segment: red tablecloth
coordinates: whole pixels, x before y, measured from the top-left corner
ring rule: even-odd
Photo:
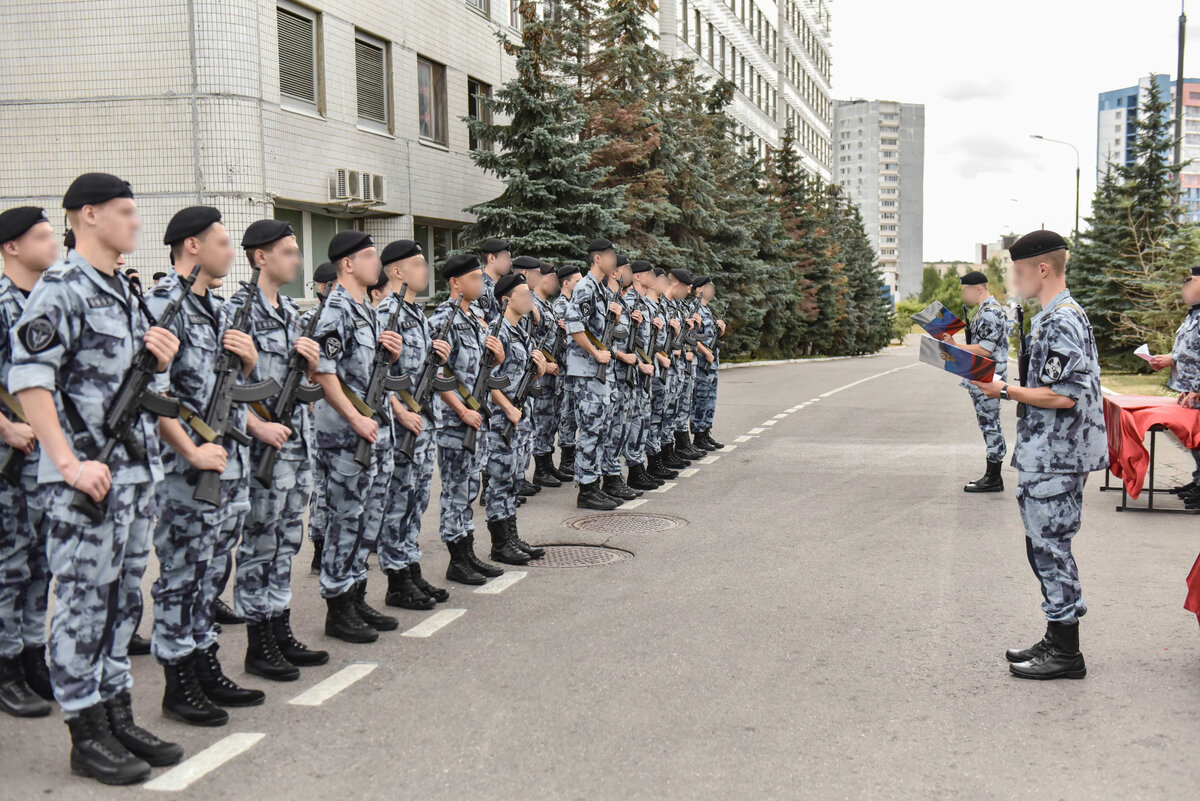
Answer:
[[[1110,395],[1102,398],[1107,433],[1111,473],[1123,481],[1126,490],[1132,498],[1137,498],[1140,494],[1149,464],[1149,455],[1144,443],[1145,435],[1153,425],[1160,425],[1173,433],[1186,448],[1200,448],[1200,410],[1180,407],[1173,398],[1156,396]]]

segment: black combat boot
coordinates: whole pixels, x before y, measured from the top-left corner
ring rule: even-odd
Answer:
[[[265,692],[239,686],[224,674],[218,658],[219,644],[214,644],[207,649],[193,651],[195,675],[200,686],[206,696],[220,707],[245,707],[261,705],[265,700]]]
[[[321,566],[324,541],[324,536],[315,536],[312,538],[313,550],[313,555],[310,567],[311,574],[315,575],[319,575],[321,571]]]
[[[216,622],[225,625],[237,625],[245,623],[245,619],[239,615],[219,598],[214,602],[214,618]]]
[[[70,757],[70,768],[73,774],[94,778],[105,785],[126,785],[145,781],[151,775],[151,766],[130,752],[115,736],[111,730],[107,713],[103,704],[96,704],[79,712],[77,716],[67,720],[72,742]]]
[[[15,717],[42,717],[51,714],[51,705],[46,700],[38,696],[28,684],[18,657],[0,658],[0,710]]]
[[[707,452],[702,450],[698,450],[692,446],[689,435],[687,431],[675,431],[675,451],[678,456],[684,459],[694,461],[704,457]]]
[[[107,714],[111,732],[118,741],[132,754],[152,766],[161,767],[176,764],[182,759],[184,752],[182,747],[177,744],[165,741],[142,728],[134,723],[130,694],[126,689],[103,704]]]
[[[290,625],[290,609],[286,609],[271,619],[276,642],[282,654],[287,661],[298,667],[306,667],[324,665],[330,660],[328,652],[309,648],[295,637]]]
[[[492,540],[491,559],[505,564],[516,565],[522,565],[530,561],[530,555],[518,547],[515,543],[511,541],[506,519],[487,521],[487,526]]]
[[[35,646],[28,646],[23,649],[19,658],[26,682],[35,693],[47,701],[53,701],[54,697],[48,668],[45,657],[47,647],[43,644]]]
[[[716,449],[709,446],[703,431],[692,431],[692,443],[695,449],[707,452]]]
[[[131,638],[127,650],[128,656],[138,656],[149,655],[151,651],[151,645],[149,640],[135,632]]]
[[[984,476],[963,486],[964,492],[975,493],[1002,492],[1004,488],[1001,472],[1001,463],[988,461],[986,471]]]
[[[300,675],[299,669],[284,657],[275,638],[273,623],[269,620],[247,622],[247,649],[244,666],[247,673],[275,681],[293,681],[298,679]]]
[[[605,511],[616,509],[620,505],[620,501],[606,494],[601,490],[599,479],[588,484],[580,484],[577,499],[577,508]]]
[[[1175,487],[1169,490],[1172,493],[1178,495],[1189,493],[1197,488],[1196,480],[1192,480],[1186,484]]]
[[[648,455],[649,466],[648,471],[649,475],[658,480],[666,481],[675,479],[679,476],[677,472],[668,468],[663,462],[661,452],[655,452]]]
[[[486,503],[485,496],[489,481],[485,471],[481,477],[479,494],[478,497],[478,502],[481,507],[486,507]]]
[[[622,474],[617,474],[603,477],[602,486],[602,490],[605,494],[623,501],[633,500],[640,496],[642,493],[632,489],[623,481]]]
[[[1008,649],[1005,654],[1007,661],[1015,663],[1028,661],[1038,656],[1046,651],[1051,646],[1051,636],[1049,626],[1047,626],[1046,632],[1041,641],[1028,648],[1022,649]]]
[[[573,463],[569,471],[554,463],[553,452],[546,455],[550,472],[562,482],[565,483],[574,481]]]
[[[448,591],[444,589],[435,587],[423,579],[419,562],[415,562],[408,567],[414,584],[438,603],[444,603],[448,601],[450,596]]]
[[[179,662],[164,665],[165,687],[162,705],[162,710],[165,716],[191,725],[211,727],[226,725],[229,718],[228,713],[221,709],[209,698],[200,685],[195,670],[195,651]]]
[[[356,608],[353,589],[345,593],[326,599],[327,607],[327,615],[325,623],[325,634],[350,643],[370,643],[378,640],[379,632],[362,620]]]
[[[656,489],[660,486],[659,482],[649,475],[644,465],[641,463],[629,466],[629,476],[627,484],[631,489],[635,490],[646,491]]]
[[[465,540],[464,554],[475,570],[479,573],[488,578],[496,578],[504,573],[503,569],[482,560],[476,555],[474,547],[474,532],[468,534]]]
[[[518,495],[522,497],[531,497],[541,491],[541,487],[528,481],[523,476],[520,480],[518,487]]]
[[[1081,679],[1086,676],[1086,667],[1083,656],[1079,648],[1079,624],[1068,624],[1049,621],[1048,630],[1050,642],[1046,649],[1028,661],[1010,664],[1010,672],[1021,678],[1045,680],[1064,678]]]
[[[467,557],[465,551],[467,544],[466,536],[446,543],[450,555],[446,576],[447,580],[470,585],[482,585],[486,583],[486,577],[477,571]]]
[[[528,554],[531,560],[541,558],[546,555],[544,548],[531,545],[519,537],[517,526],[517,519],[515,515],[505,521],[507,526],[511,542],[518,548]]]
[[[677,456],[675,452],[675,448],[673,444],[666,444],[661,447],[660,454],[660,458],[662,463],[668,470],[679,471],[690,466],[690,462]]]
[[[421,611],[432,610],[436,604],[436,600],[419,588],[412,579],[409,566],[387,571],[388,585],[384,603],[389,606]]]
[[[379,631],[391,631],[397,629],[399,625],[399,620],[389,615],[385,615],[374,609],[366,602],[367,581],[364,579],[355,585],[354,593],[355,603],[355,608],[361,618],[366,624]]]
[[[576,446],[560,446],[561,454],[558,469],[561,478],[565,475],[564,481],[574,479],[574,471],[576,451]]]
[[[534,483],[542,487],[548,487],[553,488],[562,486],[562,482],[555,472],[553,462],[552,454],[548,453],[534,456],[535,471],[534,476]]]

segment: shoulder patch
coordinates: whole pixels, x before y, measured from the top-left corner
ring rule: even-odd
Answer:
[[[1044,374],[1053,381],[1058,380],[1062,375],[1068,362],[1068,358],[1064,355],[1054,351],[1050,351],[1045,362],[1043,369]]]
[[[49,319],[43,316],[32,319],[21,326],[18,332],[22,344],[29,353],[40,353],[59,343],[57,328]]]
[[[334,332],[325,337],[322,346],[322,352],[327,358],[336,359],[342,354],[342,344],[341,339]]]

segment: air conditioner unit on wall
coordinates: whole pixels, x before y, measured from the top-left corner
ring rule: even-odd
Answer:
[[[363,192],[360,172],[344,168],[337,168],[330,178],[329,189],[329,199],[335,201],[359,200],[363,199]]]
[[[387,202],[386,186],[386,180],[385,176],[366,172],[362,172],[361,176],[362,196],[363,200],[379,204],[383,204]]]

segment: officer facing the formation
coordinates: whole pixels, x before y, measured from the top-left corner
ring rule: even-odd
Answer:
[[[111,785],[144,781],[153,765],[174,764],[184,753],[178,745],[164,742],[134,724],[129,691],[132,685],[127,649],[139,615],[141,579],[148,560],[155,506],[154,483],[163,477],[158,438],[152,419],[138,412],[105,463],[94,459],[107,439],[106,412],[144,342],[154,370],[166,370],[180,343],[166,330],[153,326],[117,265],[120,254],[133,252],[140,223],[130,184],[112,175],[90,172],[73,181],[62,202],[75,237],[74,247],[37,282],[11,338],[12,360],[7,387],[18,398],[41,449],[38,470],[39,498],[56,603],[48,647],[52,687],[72,735],[71,769]],[[98,523],[73,507],[76,491],[104,506]]]
[[[979,271],[970,271],[960,279],[964,304],[977,307],[974,318],[969,321],[968,344],[957,344],[951,334],[944,334],[941,339],[978,355],[995,360],[995,379],[1007,381],[1008,349],[1008,319],[998,301],[990,294],[986,275]],[[984,476],[967,484],[963,488],[967,493],[1001,492],[1004,488],[1001,472],[1002,461],[1008,452],[1001,426],[999,400],[987,397],[969,381],[964,379],[961,385],[968,390],[976,412],[978,424],[983,435],[986,448],[986,468]]]
[[[1190,309],[1178,328],[1171,353],[1151,356],[1150,363],[1155,371],[1170,367],[1170,375],[1167,384],[1168,388],[1179,393],[1178,404],[1192,408],[1200,407],[1200,266],[1194,266],[1181,291],[1183,301]],[[1200,449],[1191,451],[1197,466],[1189,483],[1174,490],[1184,501],[1187,508],[1200,508]]]
[[[254,439],[249,452],[250,473],[255,474],[270,450],[274,452],[273,466],[264,485],[257,477],[249,480],[249,504],[238,552],[233,596],[237,613],[245,619],[248,642],[244,666],[248,673],[272,680],[294,680],[300,677],[298,667],[326,664],[329,654],[309,649],[295,638],[290,625],[291,563],[303,540],[303,519],[314,483],[311,468],[315,444],[309,404],[297,402],[291,420],[275,419],[278,396],[271,397],[247,416],[247,431]],[[301,252],[290,224],[269,218],[250,224],[240,243],[249,263],[260,268],[257,286],[242,286],[224,305],[222,314],[229,318],[249,303],[251,332],[258,354],[254,380],[274,379],[282,388],[288,380],[293,354],[299,354],[307,376],[318,367],[319,347],[314,339],[300,336],[300,312],[295,302],[279,290],[294,281],[301,267]]]
[[[325,501],[326,476],[323,459],[313,458],[312,465],[314,484],[310,500],[308,528],[310,539],[313,545],[313,555],[310,567],[312,574],[319,575],[327,521]],[[317,296],[327,296],[331,291],[337,279],[336,269],[327,261],[319,265],[313,272],[313,286]],[[305,320],[309,314],[319,314],[321,308],[317,307],[307,312],[304,316]]]
[[[153,585],[154,617],[151,642],[153,655],[163,666],[166,679],[162,708],[166,716],[197,726],[220,726],[230,719],[221,706],[241,707],[261,704],[266,696],[260,691],[241,688],[226,677],[219,662],[215,606],[230,569],[233,549],[249,506],[247,449],[205,436],[205,415],[216,391],[218,354],[223,347],[241,359],[243,376],[249,376],[259,357],[250,335],[230,328],[222,316],[222,300],[209,290],[231,271],[235,249],[216,208],[197,206],[181,210],[170,219],[164,237],[174,268],[147,296],[147,306],[155,318],[186,289],[183,280],[197,265],[201,269],[169,327],[182,343],[168,373],[157,377],[157,389],[178,399],[192,434],[175,418],[159,418],[160,436],[171,447],[163,455],[166,477],[156,488],[160,513],[153,536],[161,573]],[[219,473],[219,502],[215,505],[195,497],[203,470]],[[238,407],[235,422],[241,429],[245,411]]]
[[[695,278],[693,289],[699,299],[697,311],[700,321],[696,348],[701,357],[697,365],[691,415],[691,427],[694,446],[710,451],[721,449],[725,446],[713,439],[711,433],[716,407],[719,360],[719,339],[725,330],[725,322],[715,318],[710,307],[711,302],[715,296],[715,286],[708,275]]]
[[[1006,652],[1013,675],[1035,679],[1084,678],[1087,669],[1079,645],[1079,619],[1087,611],[1071,546],[1080,527],[1082,498],[1087,473],[1108,467],[1107,439],[1101,403],[1100,374],[1096,344],[1088,317],[1065,287],[1068,242],[1052,231],[1040,230],[1021,237],[1009,250],[1014,263],[1014,287],[1020,298],[1037,298],[1042,310],[1033,319],[1020,371],[1023,386],[1011,386],[1000,378],[988,383],[973,382],[987,397],[1017,401],[1018,429],[1012,464],[1018,471],[1018,501],[1026,533],[1027,558],[1041,585],[1048,627],[1044,639],[1027,649]]]
[[[6,390],[11,361],[9,334],[16,328],[30,293],[43,273],[57,260],[57,240],[43,208],[19,207],[0,213],[0,253],[5,268],[0,283],[0,436],[5,447],[0,448],[0,664],[0,709],[17,717],[38,717],[50,714],[53,695],[45,655],[47,600],[49,580],[42,516],[37,500],[39,451],[33,429],[27,424],[19,402]]]

